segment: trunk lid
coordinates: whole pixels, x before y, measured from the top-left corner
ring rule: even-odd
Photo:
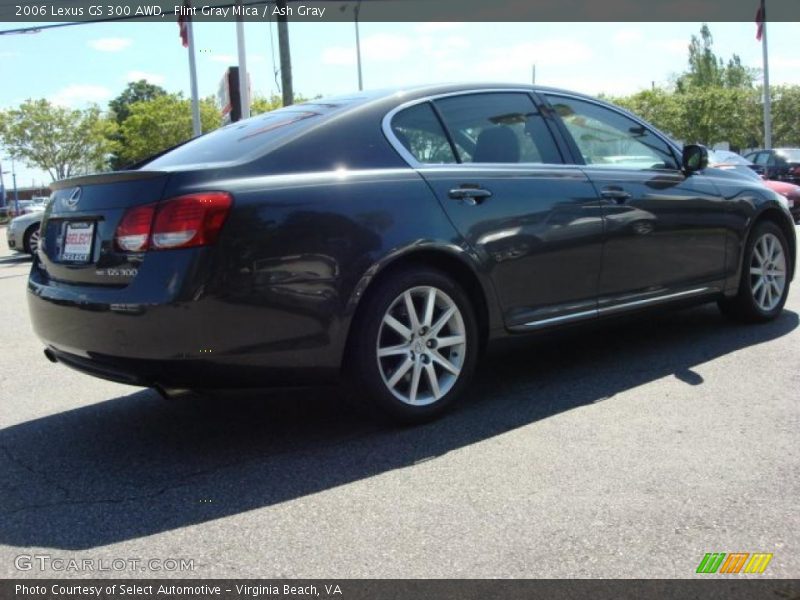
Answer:
[[[144,257],[144,253],[124,252],[115,246],[114,239],[116,229],[126,210],[135,206],[161,201],[169,174],[161,171],[123,171],[84,176],[59,181],[51,185],[53,195],[43,218],[40,248],[38,256],[40,266],[53,280],[83,285],[125,286],[133,280]]]

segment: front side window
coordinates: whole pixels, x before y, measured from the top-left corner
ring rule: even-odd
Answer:
[[[430,104],[422,103],[411,107],[400,112],[393,117],[391,124],[393,134],[403,147],[420,163],[431,164],[456,163],[456,159],[453,153],[452,148],[442,127]]]
[[[678,165],[674,156],[666,142],[642,125],[618,112],[594,103],[555,95],[548,95],[548,99],[574,140],[586,164],[599,167],[619,168],[636,170],[645,169],[677,169]]]
[[[461,162],[466,163],[563,163],[562,157],[541,115],[530,97],[524,93],[477,93],[443,98],[434,101],[452,138]]]

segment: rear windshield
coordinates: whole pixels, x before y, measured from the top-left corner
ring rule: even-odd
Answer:
[[[316,100],[279,109],[258,115],[254,117],[227,125],[175,148],[147,163],[144,167],[148,169],[155,169],[179,166],[235,162],[258,156],[277,146],[282,142],[324,121],[345,109],[364,102],[365,97],[351,96]]]

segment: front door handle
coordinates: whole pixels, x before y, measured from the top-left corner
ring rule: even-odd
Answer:
[[[448,196],[452,199],[463,200],[468,204],[473,205],[479,204],[486,199],[492,196],[492,192],[486,189],[478,187],[466,186],[452,189],[448,192]]]
[[[612,187],[604,188],[600,193],[601,197],[608,200],[611,200],[616,203],[621,204],[629,200],[632,196],[630,193],[620,188]]]

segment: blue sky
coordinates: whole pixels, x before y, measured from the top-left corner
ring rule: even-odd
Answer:
[[[536,63],[537,83],[562,87],[593,94],[623,94],[669,82],[670,76],[685,69],[689,38],[699,32],[701,23],[380,23],[360,23],[365,89],[433,82],[464,81],[530,82],[532,65]],[[103,106],[123,90],[128,81],[144,78],[169,90],[189,95],[187,52],[180,44],[176,22],[157,23],[102,23],[55,29],[29,35],[0,36],[0,108],[10,108],[29,98],[44,98],[66,106],[81,107],[93,102]],[[308,96],[349,92],[357,88],[353,23],[290,23],[295,92]],[[195,23],[200,95],[214,94],[225,68],[236,63],[236,40],[234,23]],[[277,38],[273,23],[249,23],[245,25],[248,63],[254,95],[268,95],[278,90],[273,73],[270,25],[277,55]],[[799,23],[769,23],[770,82],[800,84]],[[726,57],[736,52],[748,66],[761,67],[761,45],[755,39],[755,25],[751,23],[710,23],[717,54]],[[17,164],[17,183],[22,186],[49,182],[42,172]],[[0,29],[12,28],[12,24],[2,23]]]

